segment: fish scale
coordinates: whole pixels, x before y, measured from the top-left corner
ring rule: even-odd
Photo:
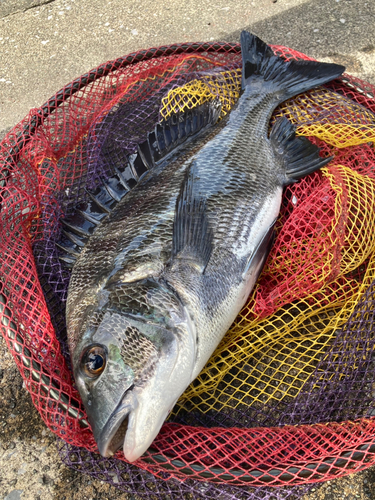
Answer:
[[[272,50],[254,35],[244,32],[241,37],[243,64],[243,90],[237,104],[228,116],[218,123],[218,103],[214,101],[200,108],[173,117],[166,123],[158,123],[128,162],[138,182],[134,188],[116,200],[114,178],[92,200],[110,195],[108,214],[93,228],[73,267],[67,302],[67,326],[75,378],[101,453],[107,457],[116,452],[120,442],[127,460],[134,461],[148,448],[179,397],[201,370],[244,304],[258,277],[273,241],[273,226],[279,213],[283,187],[328,163],[331,158],[321,158],[317,147],[304,138],[296,137],[293,125],[285,118],[278,120],[268,134],[270,116],[278,104],[292,96],[326,82],[340,75],[344,68],[338,65],[303,61],[285,61],[273,55]],[[143,365],[133,362],[136,342],[141,353],[145,344],[154,346],[155,362],[148,363],[146,351]],[[90,317],[100,318],[100,325],[90,324]],[[126,332],[132,330],[133,336],[127,337]],[[128,347],[129,361],[124,353]]]

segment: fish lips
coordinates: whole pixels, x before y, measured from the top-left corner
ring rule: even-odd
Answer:
[[[128,425],[129,415],[137,408],[137,400],[131,387],[125,393],[122,399],[118,405],[114,410],[103,427],[100,429],[94,429],[94,435],[100,454],[105,457],[112,457],[123,445]]]

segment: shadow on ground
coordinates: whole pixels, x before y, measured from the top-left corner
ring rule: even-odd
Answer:
[[[351,0],[341,0],[334,3],[323,0],[313,0],[257,23],[249,25],[243,28],[254,33],[270,44],[284,45],[307,54],[317,59],[329,58],[332,62],[345,65],[347,73],[354,73],[363,79],[375,84],[375,65],[372,61],[373,56],[375,60],[375,2],[371,1],[359,3]],[[228,35],[223,33],[221,40],[235,42],[239,40],[241,29]],[[363,61],[371,57],[369,66]]]

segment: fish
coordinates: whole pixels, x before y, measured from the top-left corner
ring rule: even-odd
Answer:
[[[269,132],[271,114],[281,102],[340,76],[345,68],[339,65],[313,61],[285,60],[275,55],[270,47],[255,35],[245,31],[241,34],[242,71],[241,95],[229,114],[219,121],[220,103],[216,99],[186,113],[179,113],[156,125],[131,159],[133,167],[139,168],[138,185],[127,191],[126,182],[122,179],[126,195],[94,221],[94,209],[85,217],[97,225],[74,259],[68,292],[66,312],[68,339],[75,381],[83,402],[100,453],[107,458],[122,448],[125,459],[133,463],[149,448],[180,396],[201,371],[247,300],[265,263],[274,239],[274,226],[280,210],[283,188],[325,165],[332,159],[320,157],[318,148],[306,138],[296,136],[295,128],[286,117],[277,119]],[[94,197],[97,206],[106,204]]]

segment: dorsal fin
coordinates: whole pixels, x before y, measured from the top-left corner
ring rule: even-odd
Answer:
[[[158,159],[162,158],[172,151],[176,150],[179,146],[196,137],[208,128],[216,124],[219,118],[221,110],[221,102],[218,100],[213,100],[205,103],[183,113],[179,113],[172,115],[166,120],[156,125],[155,130],[148,136],[148,143],[152,145],[152,153],[156,150],[156,154]],[[159,160],[155,159],[155,163]]]
[[[60,258],[71,268],[83,246],[73,241],[78,235],[85,243],[101,222],[117,205],[125,196],[131,190],[138,184],[141,178],[159,162],[165,160],[169,153],[175,151],[189,141],[194,139],[217,122],[221,109],[220,101],[215,100],[196,107],[184,113],[174,114],[166,120],[157,124],[152,132],[148,134],[148,138],[137,146],[137,152],[128,157],[128,161],[123,168],[116,168],[115,173],[94,191],[86,190],[89,200],[78,205],[75,213],[72,217],[62,220],[67,229],[65,233],[66,238],[59,242],[58,248],[67,253]]]

